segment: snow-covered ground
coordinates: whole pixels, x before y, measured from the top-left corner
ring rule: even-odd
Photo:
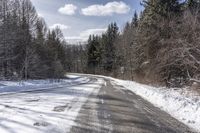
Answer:
[[[150,102],[156,106],[167,112],[180,121],[184,123],[198,132],[200,132],[200,96],[196,94],[192,91],[188,91],[185,87],[185,89],[175,88],[167,89],[169,88],[159,88],[141,84],[135,82],[129,81],[120,80],[112,78],[108,78],[113,80],[113,85],[117,85],[124,86],[119,89],[127,89],[142,97]]]
[[[66,76],[70,79],[68,79],[56,80],[49,79],[45,80],[36,80],[18,81],[0,81],[0,95],[5,93],[6,95],[9,91],[9,93],[14,93],[24,91],[28,91],[40,89],[49,89],[57,87],[62,87],[63,85],[68,86],[79,83],[79,84],[84,83],[89,81],[90,80],[86,77],[71,75]]]
[[[104,81],[100,79],[92,81],[85,77],[84,78],[77,76],[70,76],[69,75],[70,79],[66,80],[56,83],[51,82],[47,80],[24,81],[23,84],[19,82],[6,82],[4,81],[0,82],[1,85],[0,90],[0,133],[62,133],[66,133],[70,131],[71,126],[75,124],[74,122],[83,104],[87,101],[87,97],[92,93],[97,93],[104,82]]]
[[[87,101],[87,97],[92,93],[97,94],[100,88],[105,82],[102,78],[110,79],[113,85],[121,85],[120,89],[127,89],[133,92],[147,100],[156,106],[167,112],[177,119],[181,121],[192,128],[200,132],[200,96],[196,94],[192,91],[188,91],[187,89],[174,88],[169,89],[149,86],[130,81],[126,81],[103,76],[97,76],[99,77],[97,81],[95,80],[92,81],[88,78],[84,76],[76,74],[72,74],[67,76],[70,78],[59,82],[53,82],[49,80],[33,80],[20,82],[0,81],[0,133],[42,133],[46,132],[51,133],[58,133],[69,132],[71,127],[74,123],[79,111],[84,103]],[[93,75],[87,75],[90,76],[95,76]]]

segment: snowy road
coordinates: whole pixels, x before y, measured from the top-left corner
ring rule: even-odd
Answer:
[[[66,132],[75,133],[193,133],[188,127],[172,117],[168,114],[162,111],[140,97],[130,91],[125,89],[121,86],[116,85],[112,85],[110,80],[91,76],[86,80],[82,81],[76,80],[75,84],[69,85],[67,83],[56,87],[52,87],[48,89],[38,88],[33,90],[4,94],[0,94],[0,133],[68,133]]]
[[[168,114],[155,107],[151,104],[135,94],[128,90],[124,90],[118,89],[123,86],[115,86],[111,85],[109,79],[100,90],[98,94],[91,94],[87,102],[82,108],[76,120],[76,125],[72,127],[70,133],[189,133],[194,132],[185,125],[173,118]]]
[[[86,80],[81,78],[70,82],[70,83],[74,85],[71,85],[67,82],[62,84],[45,88],[40,88],[28,89],[26,92],[23,86],[23,91],[18,92],[6,93],[0,94],[0,133],[65,133],[69,131],[74,122],[82,105],[87,101],[88,96],[92,93],[97,93],[102,85],[103,81],[101,80],[92,79]],[[28,88],[33,88],[32,86]]]

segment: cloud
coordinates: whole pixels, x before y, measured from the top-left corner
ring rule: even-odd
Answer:
[[[106,28],[102,28],[104,29],[88,29],[84,31],[83,31],[78,35],[80,36],[73,36],[65,37],[66,41],[71,44],[76,44],[80,42],[86,42],[88,39],[90,34],[91,35],[100,35],[106,31]]]
[[[70,28],[71,27],[63,24],[52,24],[54,25],[50,26],[50,29],[54,29],[58,27],[62,30],[65,30]]]
[[[83,8],[81,11],[83,15],[90,16],[110,16],[114,14],[114,13],[119,14],[125,14],[129,12],[130,10],[130,6],[125,3],[121,1],[120,2],[114,1],[112,2],[110,2],[104,5],[93,5],[86,7],[88,8]]]
[[[67,36],[69,37],[65,37],[66,42],[69,44],[78,44],[84,42],[85,42],[87,41],[79,36]]]
[[[89,35],[100,35],[106,31],[106,27],[105,29],[89,29],[84,31],[80,33],[80,37],[85,38],[87,38],[88,40]]]
[[[76,12],[77,8],[78,7],[72,4],[66,4],[65,6],[58,9],[58,12],[65,15],[74,15]]]

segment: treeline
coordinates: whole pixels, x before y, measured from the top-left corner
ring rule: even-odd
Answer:
[[[48,29],[43,18],[39,17],[35,9],[30,0],[0,0],[0,78],[5,79],[13,79],[44,78],[59,78],[64,76],[65,70],[68,66],[67,64],[66,45],[63,35],[60,29],[58,28],[51,30]]]
[[[191,81],[199,82],[200,76],[200,2],[197,0],[178,1],[180,0],[146,0],[142,2],[144,9],[139,16],[136,12],[131,22],[127,22],[122,32],[120,32],[115,22],[109,25],[107,31],[101,36],[90,36],[87,48],[87,73],[101,74],[135,80],[147,83],[159,83],[169,86],[181,86],[192,83]]]
[[[168,86],[181,86],[192,83],[194,81],[200,83],[200,2],[197,0],[145,0],[141,3],[144,7],[144,11],[139,14],[135,13],[131,22],[127,22],[122,31],[120,31],[116,23],[111,23],[108,27],[107,31],[100,36],[92,35],[89,37],[87,45],[67,45],[60,29],[58,28],[51,30],[48,29],[43,19],[39,17],[34,7],[29,0],[0,0],[0,77],[4,79],[52,78],[60,78],[64,76],[65,72],[74,72],[100,74],[112,76],[120,78],[135,80],[140,82],[164,84]]]
[[[83,44],[80,44],[76,45],[78,44],[71,45],[73,44],[69,45],[69,43],[66,47],[66,51],[67,63],[66,62],[67,66],[66,70],[67,72],[78,73],[85,73],[87,72],[86,68],[87,70],[87,45]]]

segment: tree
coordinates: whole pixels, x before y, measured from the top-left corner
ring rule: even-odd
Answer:
[[[58,75],[63,76],[64,74],[64,70],[66,62],[65,49],[64,44],[65,46],[65,42],[63,42],[63,36],[61,30],[57,27],[58,28],[54,29],[53,30],[48,32],[47,39],[46,43],[47,47],[48,48],[46,57],[47,65],[50,66],[49,72],[50,70],[50,74],[49,76],[53,78],[58,78]],[[59,71],[56,70],[59,69]],[[58,67],[60,68],[57,68]]]
[[[193,12],[199,12],[200,8],[199,10],[200,6],[200,1],[198,0],[187,0],[186,3],[187,8],[188,8]]]
[[[35,78],[46,78],[51,76],[50,72],[55,72],[54,75],[62,77],[65,74],[60,71],[50,71],[53,64],[54,70],[65,67],[66,58],[65,53],[65,42],[63,38],[62,33],[59,29],[52,30],[51,36],[53,36],[53,40],[49,40],[46,35],[47,29],[46,25],[43,19],[38,17],[37,13],[35,9],[30,0],[0,0],[0,77],[6,79],[18,78],[22,79]],[[51,41],[55,44],[47,45]],[[56,62],[55,59],[59,59]]]
[[[132,19],[131,26],[133,27],[137,27],[138,25],[139,20],[138,19],[138,15],[136,11],[135,11],[134,15]]]
[[[163,17],[169,17],[169,15],[174,14],[179,14],[181,9],[181,6],[179,0],[144,0],[143,3],[143,5],[146,7],[144,8],[150,11],[150,13],[155,13]]]
[[[111,72],[112,72],[113,69],[115,69],[114,66],[116,62],[115,58],[116,56],[114,44],[115,40],[119,35],[118,29],[119,31],[119,29],[116,23],[111,23],[108,27],[107,32],[102,37],[103,41],[102,39],[103,51],[103,59],[102,57],[103,62],[103,66],[106,71]]]
[[[95,74],[96,72],[96,68],[99,67],[101,59],[101,51],[100,42],[100,38],[98,36],[90,35],[89,39],[88,40],[88,52],[87,67],[90,71],[91,69],[91,72]]]
[[[0,26],[0,59],[1,57],[0,64],[0,72],[3,78],[11,78],[12,75],[13,77],[13,72],[17,71],[16,70],[14,67],[14,60],[16,59],[17,55],[15,54],[15,50],[17,46],[19,29],[18,16],[18,10],[16,6],[19,4],[19,1],[15,0],[11,1],[7,1],[3,0],[4,1],[0,1],[1,2],[0,15],[1,13],[0,18],[1,21]]]

